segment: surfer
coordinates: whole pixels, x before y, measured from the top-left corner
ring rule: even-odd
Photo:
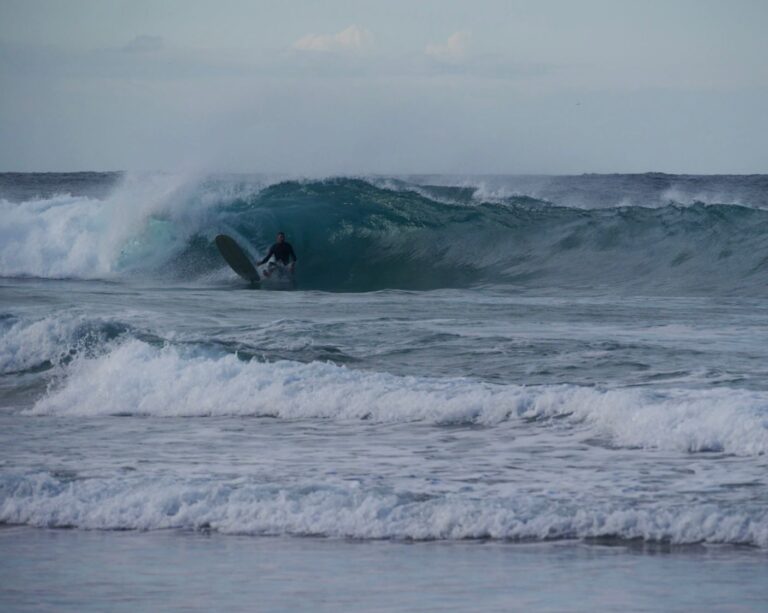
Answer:
[[[272,245],[266,255],[259,263],[259,265],[265,264],[270,258],[274,256],[275,260],[288,267],[292,274],[295,268],[295,264],[297,260],[295,253],[290,243],[285,241],[285,235],[282,231],[277,233],[276,239],[276,243]],[[269,277],[269,272],[264,273]]]

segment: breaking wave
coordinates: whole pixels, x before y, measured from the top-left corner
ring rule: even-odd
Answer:
[[[768,211],[756,206],[697,202],[651,201],[641,207],[636,185],[631,206],[580,208],[516,193],[511,194],[483,186],[427,185],[398,180],[340,178],[317,181],[237,181],[233,179],[194,181],[168,175],[147,178],[127,177],[107,196],[61,194],[20,202],[0,199],[0,275],[9,277],[76,278],[123,278],[135,276],[207,283],[237,280],[218,255],[212,239],[221,232],[234,236],[255,258],[262,256],[278,230],[286,231],[299,256],[298,287],[334,291],[366,291],[392,288],[418,290],[491,284],[552,288],[614,288],[654,292],[761,293],[768,287]],[[684,195],[668,190],[663,193],[686,201]]]
[[[66,368],[66,376],[28,410],[29,414],[84,417],[139,415],[159,417],[243,416],[301,419],[362,420],[393,423],[423,422],[440,425],[475,424],[491,427],[512,420],[541,421],[565,419],[618,447],[663,449],[688,452],[723,452],[735,455],[761,455],[768,452],[768,396],[763,392],[720,388],[704,390],[623,388],[606,390],[572,385],[547,385],[537,386],[492,384],[468,378],[403,377],[385,373],[352,369],[324,362],[310,362],[245,360],[232,353],[211,354],[211,350],[150,344],[135,338],[109,344],[101,354],[78,354]]]
[[[456,540],[477,539],[543,540],[604,537],[678,543],[724,543],[768,547],[768,518],[765,510],[751,504],[733,511],[715,504],[621,503],[571,499],[556,492],[479,499],[458,494],[433,494],[397,491],[370,483],[320,484],[307,482],[290,485],[264,484],[250,478],[200,478],[136,477],[75,479],[41,473],[30,475],[7,475],[0,477],[0,523],[26,524],[43,527],[75,527],[83,529],[154,530],[171,528],[223,532],[229,534],[319,536],[370,539]]]

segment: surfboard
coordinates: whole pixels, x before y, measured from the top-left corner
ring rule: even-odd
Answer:
[[[221,234],[215,237],[215,242],[220,253],[229,266],[242,278],[254,284],[259,283],[260,279],[259,273],[244,250],[240,247],[234,239],[230,236]]]

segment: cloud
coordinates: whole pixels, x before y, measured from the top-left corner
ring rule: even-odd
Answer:
[[[347,28],[333,35],[325,35],[309,34],[294,42],[293,48],[302,51],[335,51],[358,50],[371,46],[373,39],[371,32],[356,25],[352,25]]]
[[[463,31],[458,31],[448,37],[447,42],[440,44],[428,44],[424,52],[430,57],[439,61],[450,62],[454,62],[462,60],[467,56],[467,52],[471,36],[469,32]]]
[[[133,53],[139,53],[156,52],[164,48],[164,42],[163,38],[159,36],[143,35],[137,36],[121,48],[122,51]]]

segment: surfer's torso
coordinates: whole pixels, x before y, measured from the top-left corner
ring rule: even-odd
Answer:
[[[270,257],[274,256],[275,260],[287,266],[292,261],[296,263],[297,259],[293,249],[289,242],[279,242],[272,245],[262,262],[266,262]]]

